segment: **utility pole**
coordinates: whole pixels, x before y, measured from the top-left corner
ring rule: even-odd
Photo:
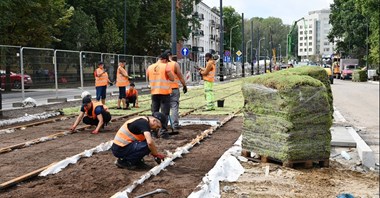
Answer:
[[[220,32],[220,59],[219,63],[220,69],[219,78],[220,76],[220,81],[224,81],[223,68],[224,48],[223,44],[224,38],[224,34],[223,29],[224,31],[223,22],[223,15],[222,0],[220,0]]]
[[[254,39],[253,34],[253,20],[251,20],[251,54],[250,52],[251,60],[251,75],[255,74],[254,73],[254,66],[253,51],[253,43]]]
[[[245,54],[244,53],[245,45],[244,41],[245,43],[244,36],[244,13],[242,13],[242,52],[243,50],[242,59],[242,77],[245,77],[245,63],[244,58]]]
[[[270,46],[271,52],[269,53],[270,57],[269,56],[270,60],[269,67],[269,71],[272,72],[272,65],[273,53],[272,55],[273,51],[273,46],[272,33],[272,29],[271,26],[269,31],[270,37]]]
[[[171,36],[172,46],[171,53],[174,55],[176,55],[177,50],[176,49],[176,44],[177,46],[176,39],[176,0],[171,0]]]
[[[258,40],[258,47],[257,52],[258,56],[257,54],[257,61],[256,59],[257,63],[257,75],[261,74],[260,73],[259,69],[260,65],[259,67],[260,53],[260,32],[258,27],[258,32],[257,36]]]

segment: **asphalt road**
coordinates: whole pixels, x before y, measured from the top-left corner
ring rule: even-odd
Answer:
[[[334,79],[334,83],[332,86],[333,95],[334,99],[333,101],[334,105],[347,121],[347,124],[353,126],[357,130],[359,130],[358,133],[371,148],[374,152],[376,157],[377,163],[379,163],[379,97],[379,82],[354,82],[347,80],[338,80]]]

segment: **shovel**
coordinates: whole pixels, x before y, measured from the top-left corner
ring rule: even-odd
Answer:
[[[167,190],[163,189],[157,189],[155,190],[144,194],[134,197],[137,198],[142,198],[152,195],[156,194],[161,193],[169,194]]]

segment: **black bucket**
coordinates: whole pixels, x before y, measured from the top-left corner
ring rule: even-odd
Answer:
[[[217,107],[224,107],[224,99],[220,100],[217,100]]]

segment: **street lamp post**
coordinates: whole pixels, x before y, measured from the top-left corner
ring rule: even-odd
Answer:
[[[266,53],[264,60],[264,73],[266,73],[266,65],[267,67],[266,63],[266,59],[268,55],[268,51],[265,47],[264,49]]]
[[[261,43],[261,41],[266,39],[265,38],[264,36],[263,38],[262,38],[259,40],[258,53],[257,66],[258,64],[258,72],[259,74],[259,70],[260,64],[259,66],[260,56],[260,51],[261,47],[260,49]]]
[[[246,57],[247,57],[246,61],[248,62],[248,50],[249,46],[248,43],[249,43],[253,40],[249,40],[248,42],[247,40],[246,47]]]
[[[232,46],[231,48],[232,42],[232,30],[237,27],[239,26],[237,25],[236,25],[230,29],[230,45],[229,49],[231,52],[232,55]]]
[[[277,44],[279,45],[279,58],[280,64],[282,62],[281,59],[282,59],[281,52],[281,44]]]

